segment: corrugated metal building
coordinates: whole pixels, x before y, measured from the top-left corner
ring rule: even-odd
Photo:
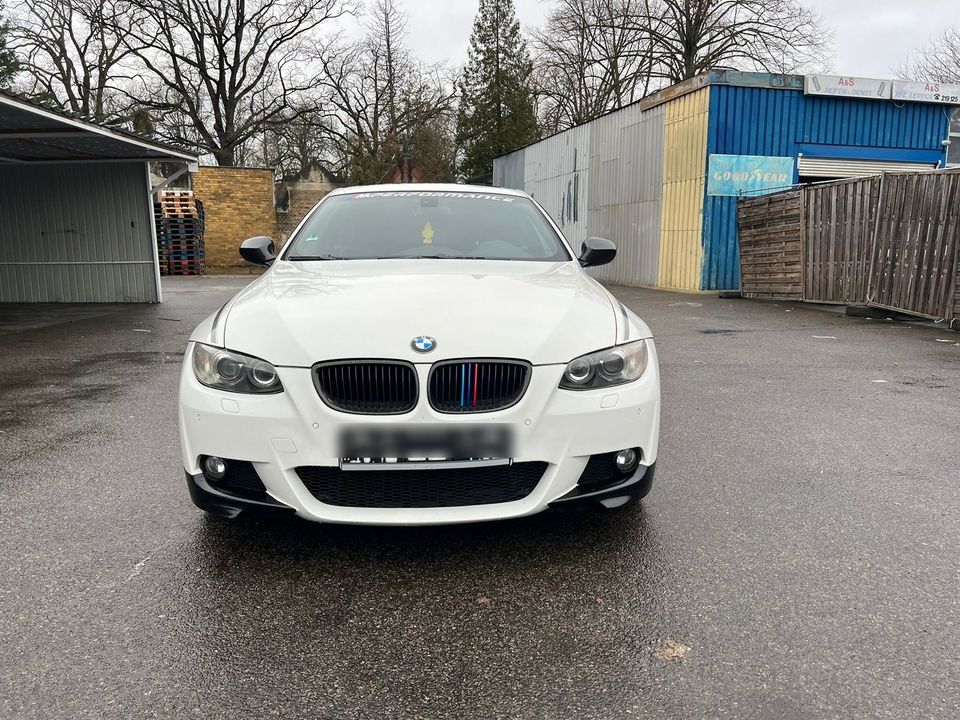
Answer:
[[[795,183],[868,175],[886,170],[936,168],[951,160],[960,163],[960,135],[950,145],[951,125],[960,129],[960,88],[832,76],[801,76],[715,71],[663,90],[632,105],[496,159],[493,184],[528,191],[556,219],[575,246],[589,235],[608,237],[619,245],[616,263],[596,270],[597,277],[613,282],[688,290],[738,289],[739,258],[736,224],[736,196],[761,193]]]
[[[196,165],[197,157],[138,135],[99,126],[40,106],[6,93],[0,93],[0,302],[158,302],[162,300],[148,162],[165,161]]]

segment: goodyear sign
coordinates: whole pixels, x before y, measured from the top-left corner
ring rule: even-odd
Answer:
[[[794,181],[794,158],[787,157],[725,155],[712,155],[709,158],[707,185],[707,195],[715,196],[762,195],[789,187]]]

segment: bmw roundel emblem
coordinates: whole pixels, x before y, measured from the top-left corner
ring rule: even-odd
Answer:
[[[433,351],[436,347],[437,344],[434,338],[426,336],[420,336],[413,339],[411,346],[416,352],[423,353],[427,353]]]

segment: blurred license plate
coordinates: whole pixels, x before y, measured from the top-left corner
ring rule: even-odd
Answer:
[[[511,426],[492,424],[464,425],[459,423],[455,426],[421,425],[362,425],[344,428],[338,437],[338,454],[342,462],[358,461],[447,460],[507,459],[513,457],[513,434]]]

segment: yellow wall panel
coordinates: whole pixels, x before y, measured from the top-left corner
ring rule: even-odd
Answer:
[[[705,185],[709,96],[710,88],[708,87],[670,102],[666,107],[664,151],[664,179],[659,273],[658,285],[674,289],[699,290],[701,281],[703,208]]]

